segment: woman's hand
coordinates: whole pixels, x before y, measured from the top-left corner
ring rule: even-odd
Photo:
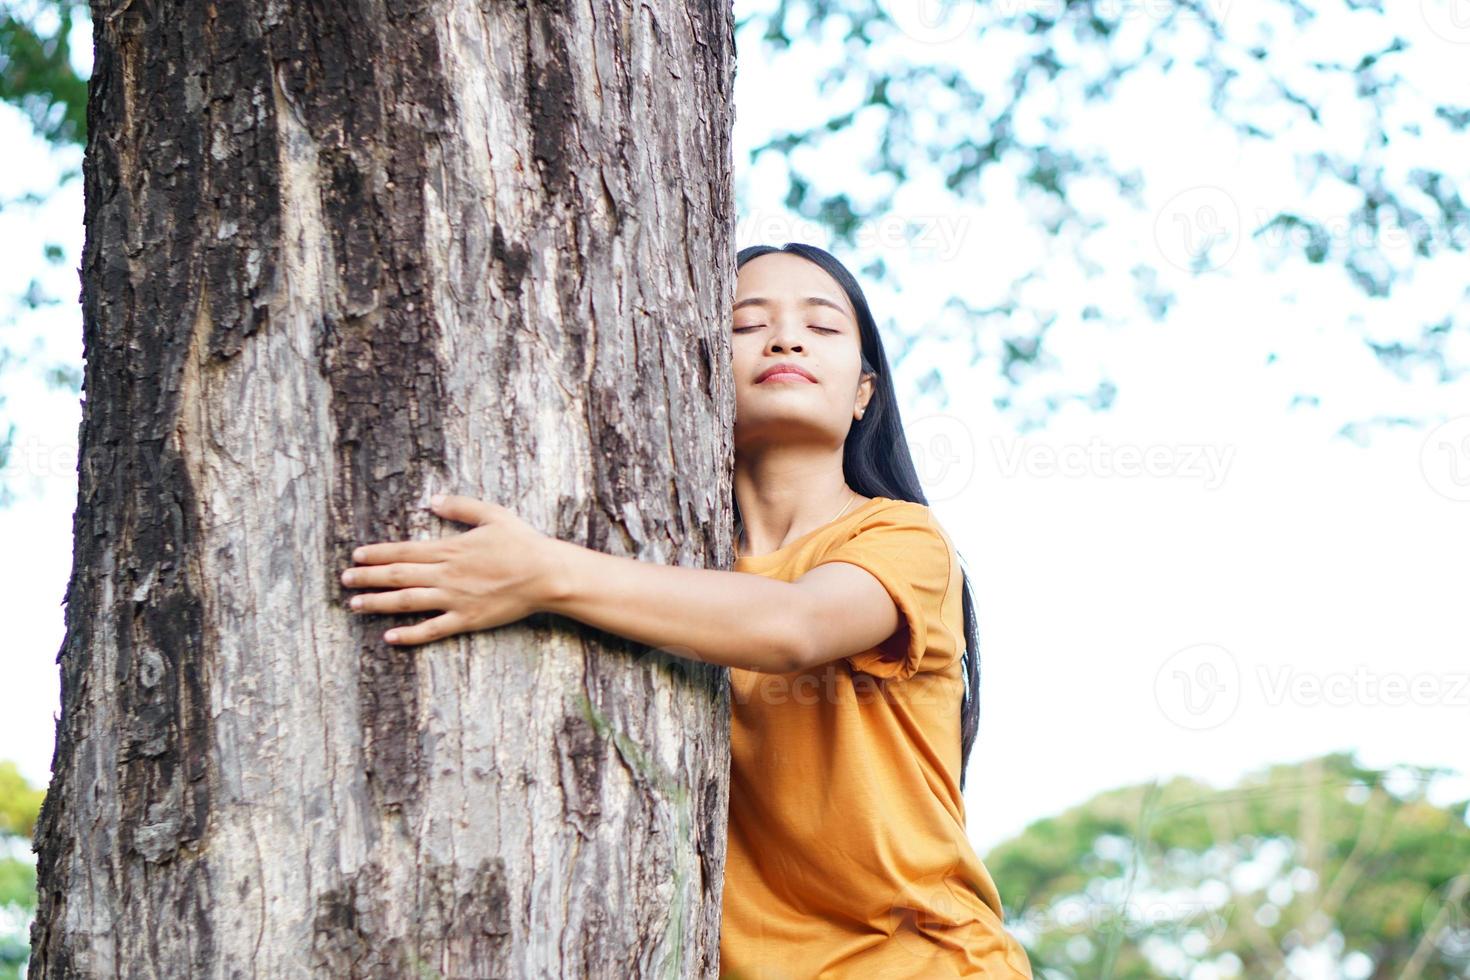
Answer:
[[[436,495],[430,506],[434,513],[446,519],[477,526],[460,534],[435,540],[374,543],[355,548],[352,557],[357,564],[342,572],[342,583],[349,588],[386,588],[395,590],[356,595],[349,604],[353,612],[399,614],[440,609],[442,615],[386,632],[384,640],[399,645],[421,644],[456,634],[512,623],[544,609],[554,595],[557,539],[537,531],[503,506],[457,495]]]

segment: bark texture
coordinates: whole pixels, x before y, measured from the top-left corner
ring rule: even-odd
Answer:
[[[525,977],[715,976],[725,834],[728,704],[725,673],[551,616],[412,649],[380,642],[385,627],[427,617],[349,616],[338,576],[355,544],[462,532],[426,514],[428,494],[443,489],[501,502],[544,531],[600,550],[670,564],[729,568],[732,389],[725,335],[734,285],[732,163],[733,15],[728,3],[650,0],[572,4],[495,0],[94,0],[95,52],[85,164],[86,240],[81,273],[86,362],[78,498],[53,778],[37,830],[39,896],[29,977]]]

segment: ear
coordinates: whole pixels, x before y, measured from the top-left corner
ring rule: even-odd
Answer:
[[[859,383],[855,408],[859,412],[864,412],[874,393],[875,387],[875,374],[871,372],[863,372]]]

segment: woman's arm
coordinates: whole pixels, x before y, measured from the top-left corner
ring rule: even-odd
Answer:
[[[665,565],[607,554],[559,539],[553,543],[558,571],[540,608],[692,660],[768,673],[790,672],[806,667],[805,656],[809,646],[802,590],[794,584],[749,573]]]
[[[651,646],[678,648],[668,651],[690,659],[762,672],[781,673],[807,669],[875,646],[903,623],[889,593],[866,569],[842,562],[818,566],[793,583],[747,573],[668,566],[610,555],[559,540],[562,547],[552,593],[538,608],[563,615]]]
[[[386,632],[383,638],[396,645],[423,644],[456,634],[515,622],[535,612],[553,612],[688,659],[763,672],[790,672],[811,666],[819,649],[829,659],[878,640],[885,614],[874,598],[887,605],[887,630],[892,631],[893,607],[875,580],[842,589],[828,571],[811,582],[791,583],[743,572],[670,566],[610,555],[543,534],[502,506],[453,494],[431,508],[445,519],[478,525],[465,533],[446,538],[366,544],[353,550],[355,565],[343,570],[342,581],[348,589],[389,589],[355,595],[349,607],[356,613],[399,614],[440,610],[440,615]],[[849,572],[866,579],[867,572],[847,566]]]

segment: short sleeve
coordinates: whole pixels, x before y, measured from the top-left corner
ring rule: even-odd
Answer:
[[[926,505],[904,500],[899,506],[882,509],[861,522],[853,536],[821,557],[816,563],[845,562],[864,568],[884,586],[899,611],[899,626],[894,634],[872,649],[845,658],[853,668],[876,677],[906,679],[918,671],[928,645],[930,624],[938,625],[952,574],[951,547]]]

